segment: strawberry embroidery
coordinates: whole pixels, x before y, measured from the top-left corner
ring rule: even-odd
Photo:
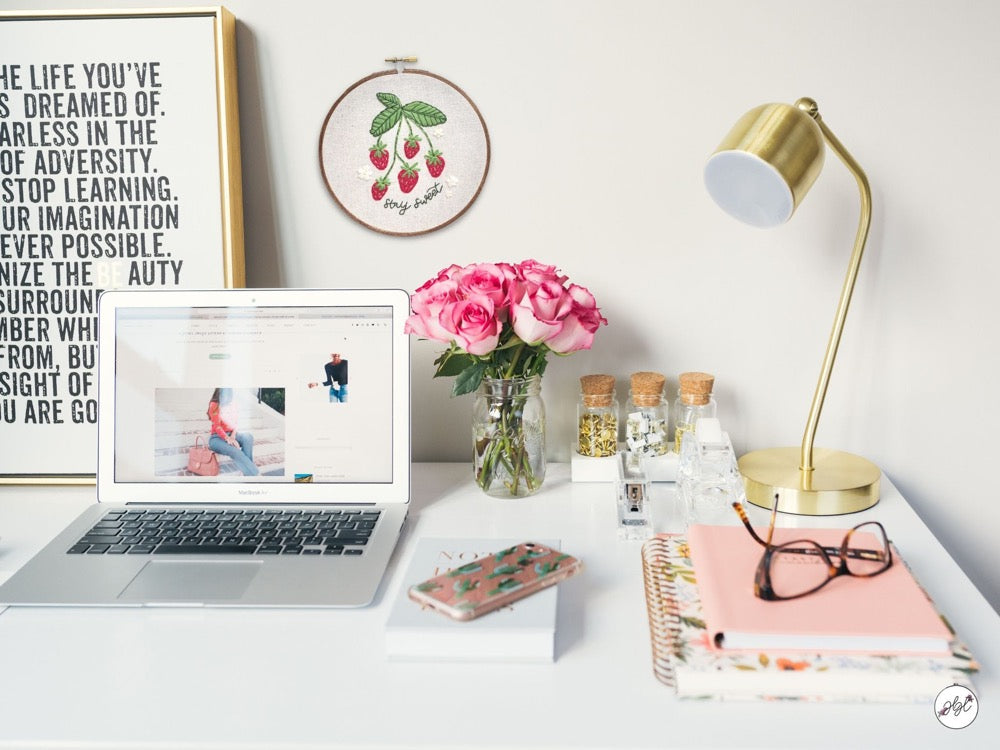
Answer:
[[[369,157],[373,165],[379,170],[383,170],[387,167],[389,158],[389,152],[379,137],[376,143],[369,150]]]
[[[445,161],[440,151],[432,149],[426,153],[425,161],[428,171],[432,177],[436,177],[440,176],[444,169],[445,165]]]
[[[407,159],[413,159],[420,150],[420,142],[421,138],[415,134],[411,133],[406,139],[404,143],[404,154]]]
[[[400,189],[403,193],[407,193],[411,192],[418,182],[419,176],[419,167],[403,162],[403,168],[398,174],[398,182]]]
[[[447,116],[434,106],[423,101],[414,101],[404,104],[394,93],[380,92],[375,95],[383,108],[372,121],[369,133],[378,140],[369,149],[369,160],[382,173],[370,187],[373,200],[381,200],[387,193],[392,183],[389,176],[395,172],[398,163],[402,166],[396,174],[396,181],[401,193],[410,193],[416,186],[419,180],[419,165],[411,161],[420,153],[424,140],[428,147],[425,156],[425,163],[429,174],[436,179],[445,169],[445,160],[440,151],[434,148],[428,130],[447,122]],[[381,137],[388,133],[392,147],[386,146]],[[405,121],[408,135],[402,134]],[[440,130],[434,130],[435,137],[440,137]]]
[[[387,177],[379,177],[371,187],[371,192],[373,199],[377,201],[382,199],[382,198],[386,193],[391,182]]]

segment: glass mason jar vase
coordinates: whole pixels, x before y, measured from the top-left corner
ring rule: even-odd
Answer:
[[[485,377],[475,398],[472,424],[475,481],[486,494],[496,497],[520,497],[532,494],[540,488],[545,476],[545,407],[540,394],[541,376],[525,378],[497,379]]]

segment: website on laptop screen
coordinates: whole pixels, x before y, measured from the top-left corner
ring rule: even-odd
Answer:
[[[363,306],[359,307],[200,307],[119,309],[116,314],[115,409],[115,482],[248,482],[385,483],[392,482],[392,307]]]

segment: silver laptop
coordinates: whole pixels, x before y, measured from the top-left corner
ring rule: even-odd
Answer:
[[[409,298],[403,290],[244,290],[178,291],[106,291],[99,302],[99,393],[97,502],[0,588],[0,605],[362,606],[372,602],[405,520],[410,495],[409,344],[404,330]]]

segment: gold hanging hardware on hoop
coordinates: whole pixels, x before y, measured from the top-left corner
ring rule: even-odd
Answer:
[[[417,62],[417,56],[408,56],[406,57],[389,57],[385,58],[385,62],[393,64],[398,75],[404,72],[404,64],[411,64]]]

